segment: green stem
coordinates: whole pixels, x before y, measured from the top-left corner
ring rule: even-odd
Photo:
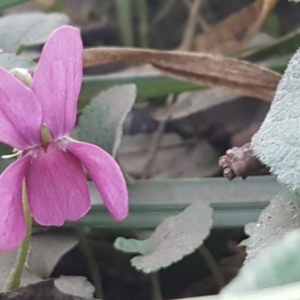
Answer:
[[[152,23],[151,21],[150,28],[151,28],[155,26],[165,18],[169,13],[173,7],[176,2],[176,0],[168,0],[168,1],[164,3],[158,12],[153,18]]]
[[[118,18],[120,25],[120,29],[123,42],[123,45],[129,47],[134,45],[134,37],[132,24],[131,5],[131,0],[115,0],[115,2],[117,10]]]
[[[218,265],[211,254],[209,250],[203,245],[199,248],[199,251],[202,256],[215,279],[220,289],[224,287],[226,284],[223,276]]]
[[[81,229],[77,228],[75,230],[77,236],[79,240],[79,246],[81,249],[85,257],[91,277],[92,277],[92,281],[95,287],[95,297],[98,298],[102,299],[103,297],[103,292],[101,275],[95,258],[87,239],[84,233]]]
[[[158,271],[151,274],[152,280],[152,300],[161,300],[163,299],[161,291],[160,282],[159,273]]]
[[[148,20],[148,13],[147,0],[136,0],[137,10],[138,8],[139,22],[139,37],[140,43],[142,47],[147,48],[149,47],[148,33],[149,29]]]
[[[27,233],[19,248],[16,261],[15,266],[12,270],[8,278],[8,282],[7,285],[6,290],[9,291],[13,290],[19,287],[21,282],[21,278],[24,268],[27,257],[30,244],[30,240],[32,229],[32,220],[30,211],[28,203],[28,199],[25,185],[25,181],[23,182],[22,195],[22,200],[25,218],[27,230]]]

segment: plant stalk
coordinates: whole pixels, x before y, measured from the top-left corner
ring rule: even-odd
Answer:
[[[148,31],[149,33],[148,15],[148,11],[147,0],[136,0],[137,10],[138,8],[139,22],[139,37],[140,45],[144,48],[148,48],[149,46]]]
[[[92,280],[93,284],[95,287],[95,297],[99,299],[103,299],[103,295],[102,280],[100,271],[97,265],[97,262],[94,256],[94,254],[84,233],[81,229],[75,227],[75,231],[77,236],[79,240],[79,245],[86,260],[87,264]]]
[[[206,263],[216,281],[219,287],[219,289],[222,289],[226,284],[225,280],[222,273],[221,272],[219,267],[215,260],[208,249],[207,250],[206,246],[202,245],[199,249],[199,251]]]
[[[10,274],[8,278],[8,280],[6,290],[9,291],[13,290],[19,287],[21,282],[21,278],[24,268],[28,253],[30,244],[30,239],[32,231],[32,219],[28,203],[27,191],[26,190],[25,181],[23,181],[22,194],[22,199],[23,207],[25,218],[27,230],[27,233],[19,248],[15,265]]]
[[[120,26],[120,30],[123,43],[123,45],[129,47],[134,45],[134,37],[132,23],[131,4],[131,0],[115,0],[115,3],[119,22]]]
[[[160,280],[159,271],[151,273],[152,281],[152,300],[163,300],[163,298],[160,285]]]

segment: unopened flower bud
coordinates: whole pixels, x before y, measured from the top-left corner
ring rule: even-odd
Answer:
[[[23,68],[13,68],[15,69],[11,69],[9,72],[24,83],[26,86],[30,87],[32,83],[33,80],[32,73],[30,70]]]

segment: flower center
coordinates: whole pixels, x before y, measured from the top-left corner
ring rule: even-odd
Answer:
[[[46,124],[44,122],[41,127],[41,136],[42,144],[41,146],[45,153],[47,152],[47,149],[49,145],[52,141],[52,137],[50,132]]]

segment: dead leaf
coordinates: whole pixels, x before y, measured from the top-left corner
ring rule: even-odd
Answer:
[[[183,141],[181,137],[175,134],[167,133],[169,134],[163,134],[153,163],[149,174],[151,178],[174,178],[183,177],[187,178],[198,177],[206,177],[215,175],[220,170],[217,161],[218,154],[214,148],[205,140]],[[142,134],[136,134],[138,135],[123,136],[122,142],[119,149],[117,157],[123,168],[128,174],[138,178],[142,176],[147,160],[147,155],[152,139],[152,135]]]
[[[169,120],[175,120],[190,116],[191,115],[200,111],[202,111],[217,105],[237,99],[238,96],[232,93],[219,89],[208,89],[203,91],[191,92],[184,92],[178,96],[175,103],[171,105],[156,108],[151,111],[151,115],[154,119],[158,121]]]
[[[272,100],[277,86],[281,76],[280,74],[254,64],[235,59],[218,56],[202,53],[193,53],[142,49],[128,48],[106,47],[100,47],[96,48],[91,48],[84,50],[84,66],[89,67],[112,62],[141,63],[149,63],[159,70],[173,78],[211,87],[217,87],[225,89],[238,94],[245,95],[268,101]]]
[[[34,299],[44,300],[48,299],[55,300],[92,300],[92,298],[87,298],[79,297],[64,293],[59,290],[55,285],[55,280],[51,279],[51,280],[42,281],[34,284],[28,285],[29,286],[19,288],[13,291],[0,294],[0,300],[36,300]]]
[[[195,51],[206,52],[213,54],[228,54],[240,51],[245,48],[245,47],[256,34],[258,32],[266,18],[276,5],[279,0],[256,0],[253,4],[249,5],[231,15],[223,21],[211,28],[211,30],[199,36],[195,39],[194,48]]]

